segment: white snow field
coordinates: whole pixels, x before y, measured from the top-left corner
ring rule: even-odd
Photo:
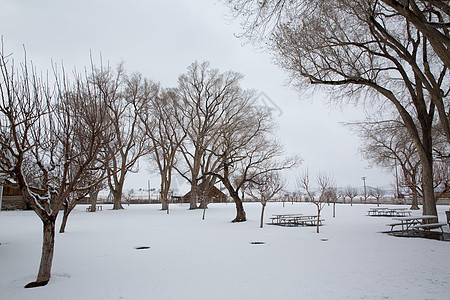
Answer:
[[[244,203],[248,221],[243,223],[230,223],[236,214],[234,204],[223,204],[210,204],[206,214],[206,220],[201,220],[202,210],[189,211],[187,205],[172,205],[169,216],[156,205],[131,205],[120,211],[113,211],[109,205],[103,205],[103,211],[91,213],[85,211],[86,206],[79,205],[69,218],[65,234],[57,234],[51,281],[45,287],[25,289],[27,283],[35,280],[39,265],[41,246],[41,222],[33,211],[3,211],[0,215],[0,299],[97,299],[300,299],[450,299],[450,242],[418,238],[400,238],[381,233],[390,229],[385,225],[392,222],[392,218],[367,216],[367,210],[375,205],[356,205],[342,204],[336,206],[336,217],[332,218],[332,206],[326,206],[322,214],[326,221],[317,235],[315,227],[284,227],[265,224],[263,229],[259,229],[260,203]],[[315,205],[308,203],[296,203],[292,204],[268,203],[265,216],[266,223],[273,213],[315,213]],[[445,221],[445,212],[450,206],[438,206],[440,222]],[[151,247],[139,251],[136,247]]]

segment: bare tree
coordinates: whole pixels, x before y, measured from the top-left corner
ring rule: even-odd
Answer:
[[[300,189],[304,190],[313,203],[317,206],[317,233],[319,233],[319,225],[320,215],[322,210],[326,203],[327,199],[327,192],[333,185],[333,179],[328,175],[324,173],[319,173],[316,178],[316,183],[318,187],[318,192],[319,196],[315,198],[315,193],[312,186],[311,177],[309,170],[307,169],[302,175],[297,178],[297,184]]]
[[[336,202],[338,198],[338,191],[336,187],[332,185],[330,185],[325,192],[325,196],[328,206],[330,205],[330,202],[333,203],[333,217],[335,217],[336,211]]]
[[[180,151],[183,157],[187,170],[182,170],[177,166],[178,173],[191,183],[191,190],[190,209],[194,209],[198,208],[197,199],[199,195],[198,186],[198,181],[202,177],[201,170],[206,154],[206,149],[210,149],[216,145],[221,125],[222,115],[239,100],[243,95],[239,85],[242,75],[235,72],[228,72],[220,73],[219,70],[211,68],[208,62],[199,63],[195,62],[188,67],[188,72],[178,77],[178,86],[175,91],[178,97],[178,104],[176,107],[176,113],[177,119],[184,131],[186,137],[180,147]]]
[[[19,187],[27,203],[39,217],[43,224],[43,241],[41,261],[36,281],[29,284],[25,287],[33,287],[46,285],[50,279],[55,240],[55,222],[64,201],[74,193],[87,190],[91,187],[84,185],[86,176],[97,169],[98,158],[107,124],[104,120],[101,107],[94,103],[89,102],[74,111],[68,103],[85,99],[83,94],[80,94],[76,84],[72,86],[65,75],[55,73],[56,86],[52,89],[48,83],[38,76],[34,68],[29,69],[26,59],[20,70],[16,70],[11,58],[5,56],[2,48],[0,55],[0,83],[1,95],[0,110],[0,145],[1,149],[0,172],[13,180]],[[96,122],[87,122],[95,115]]]
[[[318,84],[329,86],[335,95],[349,96],[358,100],[362,94],[377,100],[381,105],[390,104],[401,118],[417,148],[422,166],[422,179],[425,214],[437,214],[432,181],[433,173],[432,141],[431,130],[436,111],[448,142],[450,143],[450,132],[447,97],[449,92],[448,67],[441,61],[435,58],[436,54],[427,37],[399,13],[380,1],[349,1],[345,0],[333,1],[259,1],[231,0],[227,1],[237,14],[243,16],[247,35],[261,37],[261,33],[271,32],[268,44],[283,68],[291,72],[294,81],[299,87],[308,84]],[[435,10],[429,13],[436,19]],[[441,27],[442,32],[448,36],[446,29]]]
[[[260,228],[263,228],[264,220],[264,213],[267,202],[269,201],[276,195],[281,191],[285,184],[285,182],[277,171],[263,174],[257,178],[250,182],[246,190],[249,192],[250,196],[257,200],[261,202],[262,206],[260,220]]]
[[[112,125],[110,129],[116,137],[107,145],[108,161],[107,167],[108,177],[108,184],[114,200],[113,210],[123,209],[121,201],[126,175],[130,172],[137,172],[139,168],[138,160],[147,153],[148,149],[144,136],[144,129],[136,112],[134,104],[142,92],[139,88],[140,74],[134,74],[129,78],[127,78],[122,64],[120,64],[115,71],[108,67],[93,68],[91,77],[91,81],[93,88],[97,89],[102,100],[106,105],[107,109],[104,113],[108,116]]]
[[[99,192],[108,186],[105,180],[102,181],[95,186],[89,191],[90,207],[90,212],[96,212],[97,208],[96,208],[98,197]]]
[[[350,201],[351,207],[353,203],[353,199],[358,195],[358,190],[356,188],[349,186],[347,186],[344,190],[344,197],[349,197],[350,199]]]
[[[134,189],[128,189],[123,195],[124,198],[128,205],[132,202],[135,197],[135,193]]]
[[[358,133],[362,138],[364,143],[360,150],[364,157],[376,165],[391,170],[397,171],[397,164],[401,168],[401,181],[396,183],[406,187],[411,191],[412,199],[412,204],[411,209],[418,209],[418,197],[423,195],[421,180],[421,163],[419,155],[414,142],[408,134],[405,127],[401,121],[396,120],[380,122],[376,121],[350,124]],[[433,127],[433,152],[438,153],[447,152],[448,143],[446,142],[444,137],[437,128]],[[434,174],[433,175],[433,187],[436,187],[445,181],[445,172],[440,172],[439,159],[433,163]]]
[[[426,37],[436,54],[446,66],[448,68],[450,68],[450,36],[449,32],[450,12],[450,7],[447,1],[426,0],[416,1],[381,0],[386,4],[406,19],[408,23],[412,24]]]
[[[218,178],[224,185],[233,199],[236,205],[236,216],[233,222],[241,222],[246,221],[246,216],[242,201],[242,197],[238,194],[245,188],[246,184],[265,174],[292,168],[297,165],[301,160],[297,157],[285,157],[281,145],[276,141],[272,139],[273,124],[270,112],[265,108],[255,106],[251,101],[251,97],[224,113],[221,129],[219,136],[219,142],[217,146],[208,150],[216,155],[220,162],[219,168],[215,171],[208,172],[206,175],[212,174]]]
[[[346,195],[345,193],[345,189],[341,188],[339,188],[338,191],[338,199],[342,197],[343,204],[345,204]]]
[[[386,121],[380,122],[376,121],[360,123],[356,123],[352,125],[365,142],[361,148],[362,155],[374,164],[392,170],[396,170],[398,164],[400,165],[404,180],[404,184],[411,190],[413,197],[411,209],[418,209],[418,205],[417,194],[418,196],[417,184],[420,162],[414,142],[410,138],[401,122],[395,121]]]
[[[386,193],[385,191],[378,187],[376,188],[374,188],[370,189],[369,193],[369,197],[370,196],[374,197],[377,201],[377,205],[378,207],[380,205],[380,201]]]
[[[162,90],[159,86],[141,78],[136,84],[140,84],[143,91],[143,96],[136,99],[141,102],[135,103],[136,110],[145,128],[145,133],[151,142],[151,161],[157,165],[160,174],[161,182],[161,196],[162,210],[166,210],[169,214],[169,195],[172,178],[172,172],[177,159],[177,152],[186,135],[182,130],[175,117],[176,93],[171,90]]]

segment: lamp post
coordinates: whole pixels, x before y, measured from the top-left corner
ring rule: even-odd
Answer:
[[[364,203],[366,204],[367,199],[366,190],[366,177],[362,177],[362,179],[364,183]]]
[[[151,202],[151,188],[150,179],[148,179],[148,195],[149,205]]]

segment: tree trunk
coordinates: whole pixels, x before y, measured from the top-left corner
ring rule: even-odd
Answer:
[[[318,204],[317,207],[317,223],[316,230],[318,234],[319,232],[319,226],[320,212],[320,208]]]
[[[203,205],[203,209],[202,207],[203,211],[202,216],[202,220],[205,220],[206,213],[207,205]],[[205,201],[204,199],[203,201]]]
[[[197,180],[195,180],[193,179],[191,184],[190,199],[190,208],[188,209],[197,209],[197,203],[198,191]]]
[[[161,193],[161,203],[162,207],[161,210],[166,211],[169,209],[169,203],[167,197],[168,196],[166,196]]]
[[[169,198],[169,190],[166,188],[165,188],[161,190],[161,195],[160,193],[161,198],[161,202],[162,206],[161,210],[166,211],[168,215],[169,213],[169,203],[170,205]],[[163,185],[160,186],[163,187]]]
[[[260,220],[260,228],[264,228],[263,227],[264,214],[266,203],[262,203],[261,217]]]
[[[234,220],[231,221],[233,222],[245,222],[246,220],[246,214],[243,205],[242,201],[237,194],[233,193],[235,194],[231,195],[234,201],[235,201],[236,209],[236,216]]]
[[[41,286],[45,286],[48,282],[51,276],[51,272],[53,256],[54,252],[55,236],[55,224],[56,218],[50,217],[43,221],[43,244],[42,249],[41,260],[38,275],[36,281],[30,283],[25,286],[25,288],[29,288]]]
[[[431,126],[431,122],[421,121],[422,131],[423,147],[417,147],[421,163],[422,169],[422,178],[423,200],[423,215],[433,215],[437,216],[436,202],[434,192],[433,159],[432,155],[433,151],[432,145]]]
[[[410,209],[411,210],[419,210],[418,201],[418,194],[416,189],[414,188],[410,189],[412,190],[412,203]]]
[[[168,212],[169,208],[169,201],[168,197],[169,191],[170,183],[167,182],[167,180],[163,180],[163,177],[162,179],[160,188],[161,190],[161,194],[160,192],[161,199],[161,203],[162,207],[161,210],[166,211]]]
[[[121,203],[122,193],[122,187],[121,187],[117,190],[113,190],[111,191],[113,195],[113,210],[115,210],[124,209],[124,208]]]
[[[161,184],[161,191],[160,195],[161,199],[161,210],[166,211],[169,209],[168,193],[164,190],[163,184]]]
[[[99,191],[100,190],[96,190],[96,191],[89,193],[90,199],[90,204],[91,208],[90,210],[91,212],[95,212],[96,210],[96,205],[98,197]]]
[[[66,201],[64,201],[63,206],[63,217],[59,232],[59,233],[63,233],[65,232],[65,228],[67,223],[68,217],[72,209],[70,207],[69,203]]]
[[[423,198],[423,215],[433,215],[437,216],[437,212],[434,192],[433,183],[433,179],[432,166],[422,161],[422,165],[423,171],[422,176]]]

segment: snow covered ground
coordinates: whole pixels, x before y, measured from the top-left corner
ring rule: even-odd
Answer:
[[[206,220],[201,220],[202,211],[189,211],[187,205],[172,205],[170,216],[161,210],[159,205],[127,205],[123,211],[114,211],[103,205],[103,211],[92,213],[85,212],[85,206],[80,205],[70,216],[65,234],[57,234],[52,276],[48,286],[24,290],[24,285],[35,279],[39,264],[41,245],[41,222],[32,211],[9,211],[0,213],[0,299],[220,299],[450,299],[450,242],[413,238],[399,238],[380,233],[390,228],[385,225],[391,222],[391,218],[366,216],[366,211],[374,205],[336,205],[336,218],[332,218],[332,205],[324,208],[325,223],[318,235],[313,227],[282,227],[270,225],[259,228],[260,203],[244,203],[249,221],[242,223],[229,223],[235,216],[234,204],[211,204],[206,214]],[[285,204],[268,203],[265,220],[275,213],[315,213],[315,207],[308,203]],[[439,220],[444,221],[449,206],[439,206]],[[139,250],[135,249],[142,246],[151,248]],[[254,244],[250,242],[264,242],[264,244]]]

